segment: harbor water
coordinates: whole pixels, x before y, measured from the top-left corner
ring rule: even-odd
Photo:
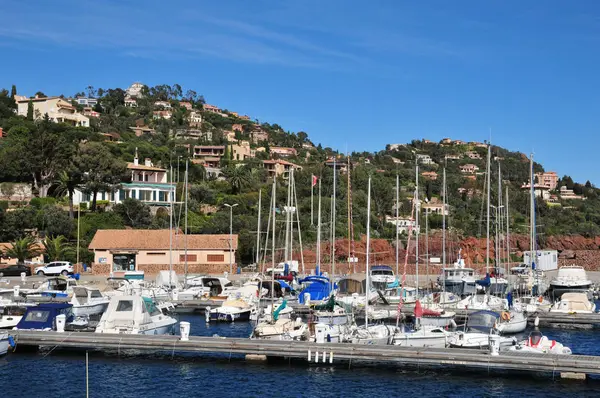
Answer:
[[[573,382],[526,374],[498,375],[472,371],[441,369],[406,369],[390,366],[363,364],[349,368],[343,365],[315,365],[300,361],[291,364],[286,361],[270,362],[247,362],[238,356],[181,354],[162,352],[151,354],[125,350],[121,352],[89,352],[89,385],[91,397],[141,397],[150,398],[167,397],[224,396],[247,397],[275,397],[402,396],[411,391],[421,397],[501,397],[505,396],[538,397],[598,396],[600,381],[592,380]],[[0,359],[0,384],[3,397],[72,397],[85,396],[85,353],[46,349],[36,352],[10,354]],[[600,355],[600,341],[598,330],[543,329],[544,333],[572,348],[575,354]],[[219,324],[206,324],[202,315],[182,315],[179,319],[191,322],[191,335],[234,337],[249,337],[252,327],[249,323]]]

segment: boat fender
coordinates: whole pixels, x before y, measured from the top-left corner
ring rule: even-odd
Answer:
[[[539,296],[538,298],[538,302],[541,303],[543,302],[543,296]]]
[[[506,321],[509,321],[510,319],[510,313],[505,311],[504,310],[501,314],[501,318]]]
[[[11,347],[14,348],[16,347],[16,342],[15,344],[14,338],[13,336],[9,336],[8,338],[8,342]]]

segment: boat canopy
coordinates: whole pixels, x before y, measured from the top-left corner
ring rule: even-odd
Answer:
[[[375,266],[371,266],[371,271],[389,271],[393,272],[392,267],[385,265],[373,265]]]
[[[486,310],[481,310],[472,313],[468,317],[467,324],[467,328],[470,329],[486,333],[489,333],[500,316],[500,314],[494,311]]]
[[[310,300],[323,300],[331,295],[331,286],[330,281],[328,278],[320,276],[308,276],[305,278],[300,280],[299,283],[308,285],[300,292],[300,295],[298,301],[302,304],[304,304],[305,300],[304,294],[308,293],[310,297]]]
[[[50,329],[54,329],[55,325],[55,320],[58,315],[65,314],[67,322],[72,321],[73,317],[72,312],[72,305],[67,303],[43,303],[33,307],[27,308],[26,313],[16,327],[18,329],[36,329],[40,330],[49,328]]]
[[[338,288],[339,293],[346,294],[352,294],[354,293],[363,294],[367,291],[366,286],[366,275],[363,273],[356,273],[342,278],[337,282]]]

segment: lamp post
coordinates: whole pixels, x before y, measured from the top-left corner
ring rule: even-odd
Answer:
[[[230,251],[229,256],[229,266],[230,264],[229,270],[230,276],[232,273],[232,211],[234,207],[238,206],[238,204],[232,204],[234,205],[226,204],[225,202],[224,206],[228,207],[230,210],[230,228],[229,247]]]

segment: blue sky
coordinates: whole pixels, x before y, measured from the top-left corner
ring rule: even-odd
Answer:
[[[283,126],[287,130],[308,132],[312,141],[343,150],[381,150],[386,143],[407,142],[416,137],[437,140],[447,136],[457,139],[484,141],[492,130],[492,141],[509,149],[535,153],[536,160],[549,169],[600,185],[596,139],[600,116],[600,3],[594,0],[571,2],[550,0],[426,1],[277,0],[181,1],[39,1],[3,0],[0,4],[0,88],[16,84],[20,94],[31,95],[40,90],[49,95],[71,95],[88,87],[126,87],[135,80],[149,85],[177,83],[203,94],[209,103]]]

